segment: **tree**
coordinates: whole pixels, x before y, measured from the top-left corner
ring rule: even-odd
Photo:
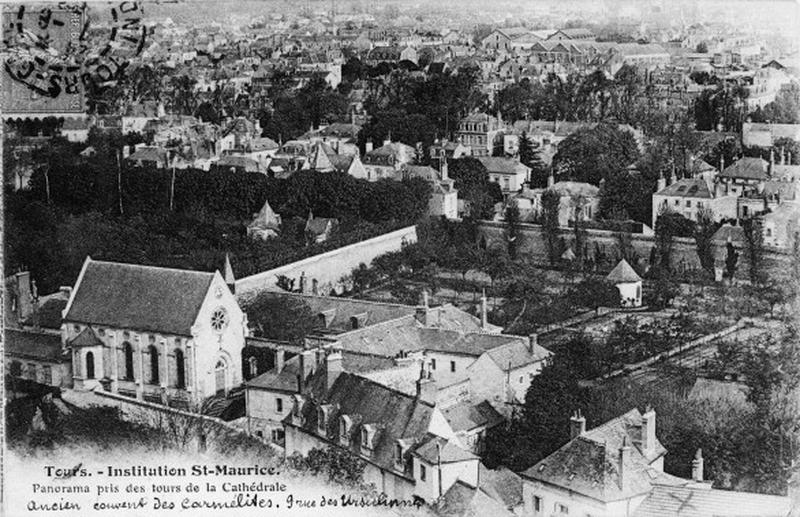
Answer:
[[[598,312],[600,307],[618,307],[620,303],[620,294],[618,289],[612,284],[603,279],[599,279],[595,277],[589,277],[576,285],[571,289],[568,295],[573,305],[578,306],[587,306]]]
[[[726,245],[725,270],[725,277],[732,280],[734,276],[737,269],[738,258],[739,254],[732,243],[728,242]]]
[[[663,268],[657,267],[653,271],[652,293],[648,305],[655,310],[660,310],[668,307],[679,293],[679,287],[675,281],[673,276],[668,271]]]
[[[624,130],[613,124],[602,123],[593,127],[580,129],[572,133],[559,144],[557,152],[553,159],[553,167],[565,173],[573,180],[599,185],[601,179],[608,179],[612,174],[622,170],[639,159],[639,152],[637,144],[631,132]]]
[[[459,198],[465,199],[468,203],[470,211],[470,217],[474,219],[491,219],[494,214],[494,204],[503,199],[499,184],[490,181],[486,168],[476,158],[461,158],[448,161],[450,175],[454,180],[454,187],[459,191]]]
[[[519,244],[519,240],[521,236],[520,225],[520,211],[516,200],[511,200],[508,204],[504,213],[505,233],[508,248],[508,254],[511,259],[516,261]]]
[[[263,291],[251,299],[243,301],[243,307],[248,316],[248,321],[253,325],[255,336],[297,343],[302,343],[304,337],[318,326],[317,319],[307,304],[301,300]]]
[[[655,230],[656,254],[658,266],[670,271],[672,267],[672,249],[674,237],[691,237],[694,231],[694,223],[680,214],[672,211],[668,206],[660,212],[656,221]]]
[[[652,205],[650,201],[653,189],[649,182],[641,175],[635,174],[630,174],[626,171],[611,172],[603,183],[600,192],[600,198],[599,211],[602,218],[613,220],[621,218],[626,219],[630,218],[641,223],[650,224],[652,220]]]
[[[556,265],[560,258],[561,252],[559,244],[560,228],[559,220],[560,202],[560,197],[558,193],[551,189],[546,189],[542,195],[542,224],[548,256],[551,265]]]
[[[764,250],[763,223],[761,217],[755,216],[743,221],[742,227],[744,231],[745,240],[747,245],[747,249],[749,264],[749,275],[752,283],[762,283],[765,279],[766,275],[763,258]]]
[[[697,254],[701,265],[704,269],[714,275],[715,260],[713,246],[711,239],[717,230],[719,226],[714,220],[712,209],[705,207],[697,211],[697,218],[695,226],[694,236]]]

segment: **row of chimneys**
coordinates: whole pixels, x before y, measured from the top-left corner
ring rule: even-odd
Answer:
[[[655,428],[656,413],[649,405],[642,417],[642,453],[646,454],[654,449],[656,441]],[[626,434],[619,450],[618,461],[619,485],[622,491],[626,486],[628,473],[626,466],[630,461],[631,448]],[[570,417],[570,438],[574,439],[586,433],[586,420],[579,409]],[[701,449],[698,449],[692,461],[692,480],[698,483],[703,482],[704,468],[704,462]]]

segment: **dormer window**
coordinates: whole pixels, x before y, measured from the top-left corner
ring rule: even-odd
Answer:
[[[394,466],[396,470],[403,472],[405,469],[405,454],[408,448],[406,443],[403,442],[403,440],[396,440],[393,450],[393,454]]]
[[[352,420],[346,415],[342,415],[339,419],[339,440],[341,445],[346,446],[350,446],[350,433],[352,426]]]
[[[371,456],[375,446],[378,428],[373,424],[363,424],[361,431],[361,453],[366,456]]]

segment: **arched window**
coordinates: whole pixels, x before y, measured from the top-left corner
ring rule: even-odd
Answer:
[[[148,351],[150,358],[150,384],[159,384],[159,361],[157,348],[153,345],[148,346]]]
[[[181,349],[176,349],[174,353],[175,357],[176,367],[176,379],[175,384],[177,388],[185,388],[186,384],[185,379],[185,367],[184,354]]]
[[[134,379],[133,352],[133,348],[129,342],[124,342],[123,345],[124,360],[125,370],[125,380],[133,381]]]
[[[219,359],[215,367],[215,383],[216,393],[221,394],[225,394],[227,387],[227,365],[223,359]]]
[[[86,365],[86,379],[95,379],[95,370],[94,355],[91,351],[86,353],[85,359]]]
[[[248,358],[249,374],[251,378],[252,378],[258,375],[257,359],[253,356],[252,356]]]

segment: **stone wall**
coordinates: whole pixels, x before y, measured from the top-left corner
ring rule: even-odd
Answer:
[[[317,255],[289,264],[237,280],[236,289],[237,295],[253,293],[263,290],[277,290],[277,280],[280,275],[295,280],[294,289],[307,294],[327,295],[333,292],[339,293],[349,285],[349,274],[362,263],[369,266],[376,257],[391,252],[400,250],[402,246],[417,242],[416,226],[410,226],[386,234]]]

